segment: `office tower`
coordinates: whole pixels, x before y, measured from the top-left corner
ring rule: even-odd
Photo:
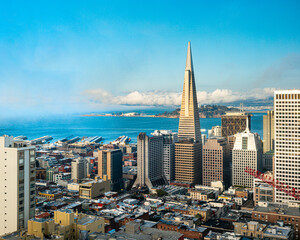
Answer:
[[[258,134],[250,132],[248,128],[243,132],[235,134],[235,138],[236,138],[233,150],[232,151],[232,177],[233,181],[232,185],[235,186],[247,187],[252,188],[253,186],[253,176],[245,172],[246,167],[250,168],[257,171],[262,171],[262,143],[260,138]]]
[[[163,185],[167,183],[163,175],[163,136],[148,136],[143,132],[139,134],[137,144],[137,178],[134,184],[135,186],[140,187],[147,186],[149,189],[158,185]]]
[[[91,177],[92,171],[92,166],[91,159],[90,158],[86,158],[85,160],[86,168],[85,166],[86,171],[86,175],[89,179]]]
[[[35,216],[35,146],[28,146],[27,143],[21,140],[16,140],[10,136],[2,136],[0,139],[0,236],[9,233],[22,229],[27,227],[27,221],[31,218]]]
[[[87,177],[86,162],[86,160],[84,158],[80,157],[72,161],[71,165],[72,167],[71,171],[72,175],[72,180],[75,182],[79,182],[83,179]]]
[[[150,135],[157,136],[162,136],[163,138],[163,165],[164,175],[168,183],[174,181],[175,177],[175,144],[178,140],[178,135],[169,130],[156,130]]]
[[[275,131],[274,130],[274,111],[268,111],[267,115],[263,116],[263,152],[265,153],[274,150],[274,135]]]
[[[179,125],[178,136],[179,142],[175,144],[175,180],[179,182],[194,183],[199,184],[202,180],[202,167],[201,159],[202,157],[201,153],[202,149],[199,114],[197,99],[195,81],[192,59],[191,48],[189,41],[188,47],[183,89],[182,98],[181,108],[180,112]]]
[[[104,150],[99,150],[98,153],[98,175],[101,179],[110,180],[111,182],[111,190],[114,191],[119,191],[124,188],[123,187],[122,161],[123,154],[121,150],[122,149],[108,149]]]
[[[286,90],[282,91],[275,91],[274,94],[275,134],[275,159],[274,163],[275,181],[278,181],[285,186],[289,185],[290,188],[294,188],[298,191],[300,191],[300,120],[300,90]],[[275,202],[288,202],[296,199],[291,196],[289,196],[285,193],[277,189],[275,191]]]
[[[235,142],[236,139],[234,135],[230,136],[227,137],[228,147],[229,154],[229,158],[232,162],[232,152]]]
[[[202,150],[202,156],[203,170],[202,175],[203,179],[202,184],[207,186],[211,186],[211,182],[216,181],[223,181],[228,188],[230,185],[230,173],[228,153],[228,146],[226,138],[209,138],[206,142]]]
[[[219,126],[213,126],[211,130],[208,130],[208,138],[221,137],[222,135],[221,127]]]
[[[239,133],[245,131],[247,123],[248,120],[248,126],[250,131],[251,129],[251,115],[243,112],[237,112],[235,113],[226,113],[226,115],[222,115],[221,118],[221,125],[222,137],[226,137],[234,135],[237,133]]]
[[[201,134],[202,147],[206,142],[206,140],[207,138],[205,134]]]
[[[274,161],[274,151],[268,151],[270,152],[263,153],[263,157],[262,166],[263,172],[268,171],[273,171]]]

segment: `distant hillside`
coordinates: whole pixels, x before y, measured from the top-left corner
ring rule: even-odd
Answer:
[[[237,108],[230,108],[226,106],[214,105],[202,105],[199,109],[199,116],[202,118],[218,118],[225,114],[227,112],[234,112],[241,111]],[[168,111],[154,115],[157,117],[163,117],[174,118],[178,118],[180,114],[180,108],[177,108],[176,110],[168,112]]]

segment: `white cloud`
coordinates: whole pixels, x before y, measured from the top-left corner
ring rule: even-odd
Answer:
[[[108,92],[102,89],[86,90],[84,93],[88,98],[91,102],[98,103],[118,105],[141,105],[145,106],[166,105],[164,106],[170,105],[179,106],[181,103],[181,92],[155,91],[139,92],[141,91],[133,91],[127,94],[123,95],[115,96]],[[224,89],[217,89],[213,92],[199,91],[197,93],[197,97],[199,104],[207,104],[228,103],[236,101],[255,99],[266,99],[273,96],[274,88],[264,88],[262,89],[254,89],[248,92],[233,92],[232,90]]]

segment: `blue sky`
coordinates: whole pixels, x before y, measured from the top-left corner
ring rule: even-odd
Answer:
[[[300,88],[300,1],[139,1],[51,1],[6,1],[1,4],[0,13],[0,111],[6,115],[42,114],[103,111],[128,108],[123,105],[150,105],[152,101],[157,105],[177,105],[180,100],[180,93],[182,89],[187,43],[191,41],[199,103],[226,103],[226,99],[233,100],[269,97],[274,89]]]

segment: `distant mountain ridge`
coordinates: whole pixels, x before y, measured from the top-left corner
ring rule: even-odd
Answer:
[[[236,112],[241,111],[237,108],[230,107],[218,105],[203,105],[199,107],[199,116],[202,118],[219,118],[227,112]],[[180,114],[180,108],[175,109],[177,110],[171,111],[166,111],[162,113],[159,113],[154,116],[158,117],[177,118],[178,118]]]

